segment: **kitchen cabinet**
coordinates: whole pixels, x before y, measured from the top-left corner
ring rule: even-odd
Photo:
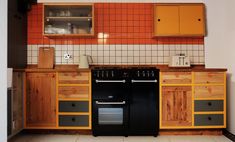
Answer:
[[[30,73],[26,73],[26,94],[25,98],[26,106],[26,112],[25,127],[28,128],[55,128],[57,123],[56,120],[57,105],[56,98],[56,73],[52,72],[31,73],[30,71]]]
[[[75,71],[69,72],[64,71],[66,72],[58,72],[58,83],[57,87],[58,91],[58,117],[58,128],[63,129],[91,129],[91,75],[90,71]]]
[[[194,124],[196,128],[226,128],[226,73],[224,72],[195,72],[193,78],[194,76],[194,95],[195,93],[194,102]]]
[[[92,4],[44,4],[43,7],[43,32],[44,36],[94,36],[94,5]]]
[[[13,102],[12,107],[13,111],[12,120],[12,133],[15,134],[19,132],[23,129],[23,86],[24,72],[13,72],[13,90],[12,88],[13,94],[12,93]]]
[[[161,72],[160,75],[160,129],[178,129],[215,128],[226,128],[226,72],[220,71],[221,72],[213,71],[197,71],[185,72],[175,71],[173,72]]]
[[[205,19],[204,8],[205,10],[204,4],[157,4],[155,5],[154,22],[154,36],[205,36]]]
[[[190,87],[185,86],[175,87],[169,86],[165,86],[163,87],[162,88],[162,113],[161,118],[162,116],[162,126],[175,126],[192,126],[192,88]]]

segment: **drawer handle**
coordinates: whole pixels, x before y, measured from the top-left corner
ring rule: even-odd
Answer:
[[[200,17],[198,20],[199,21],[201,21]]]
[[[207,119],[211,121],[213,119],[211,117],[207,117],[209,118]]]
[[[159,22],[162,20],[158,19]]]
[[[210,102],[208,102],[208,106],[212,106],[212,103]]]
[[[73,103],[72,102],[72,107],[75,107],[77,105]]]
[[[73,116],[72,121],[73,122],[77,121],[76,120]]]

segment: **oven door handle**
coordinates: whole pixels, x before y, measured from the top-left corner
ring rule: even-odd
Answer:
[[[115,105],[126,104],[126,102],[125,101],[119,102],[102,102],[96,101],[96,104],[103,105]]]
[[[132,83],[157,83],[159,81],[155,80],[131,80]]]
[[[95,80],[96,83],[126,83],[126,80]]]

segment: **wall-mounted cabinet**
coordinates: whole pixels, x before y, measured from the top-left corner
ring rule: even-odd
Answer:
[[[156,4],[155,6],[154,21],[154,36],[205,36],[205,20],[204,11],[205,7],[204,4]]]
[[[44,4],[43,11],[43,23],[44,27],[43,28],[43,32],[44,36],[93,36],[94,34],[94,5],[92,4]]]

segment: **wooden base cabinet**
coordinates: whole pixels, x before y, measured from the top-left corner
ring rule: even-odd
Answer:
[[[26,104],[26,114],[25,127],[28,128],[32,127],[39,128],[47,128],[47,127],[51,128],[56,127],[56,110],[57,112],[56,103],[56,74],[54,73],[26,73],[26,94],[25,98]]]
[[[164,86],[163,88],[162,86],[162,125],[163,127],[172,126],[176,127],[177,126],[192,126],[192,88],[190,87],[185,86],[181,87]]]
[[[222,128],[226,128],[226,72],[220,72],[212,71],[210,72],[161,72],[160,79],[161,83],[160,84],[160,129],[195,129]]]

